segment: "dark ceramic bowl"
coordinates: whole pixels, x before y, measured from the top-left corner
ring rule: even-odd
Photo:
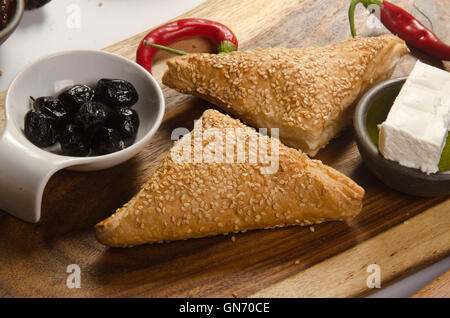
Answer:
[[[11,35],[21,21],[25,7],[25,4],[26,0],[13,0],[16,2],[15,7],[15,11],[12,17],[8,23],[5,28],[0,31],[0,45]]]
[[[401,77],[381,82],[370,90],[362,97],[357,106],[354,115],[354,126],[357,144],[360,153],[365,163],[372,172],[384,183],[390,187],[404,193],[417,196],[430,197],[445,195],[450,195],[450,171],[445,171],[434,174],[427,175],[419,170],[402,166],[396,162],[384,158],[380,153],[378,149],[378,130],[377,125],[385,121],[394,101],[407,78],[408,77]]]

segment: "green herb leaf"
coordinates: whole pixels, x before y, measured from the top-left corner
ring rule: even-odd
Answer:
[[[227,40],[221,42],[220,43],[217,50],[218,54],[224,54],[232,52],[237,50],[236,45],[235,45],[231,42]]]
[[[446,145],[445,145],[442,153],[440,162],[438,166],[440,171],[445,171],[450,170],[450,134],[449,134],[446,141]]]

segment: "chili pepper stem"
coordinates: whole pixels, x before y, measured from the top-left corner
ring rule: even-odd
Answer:
[[[220,42],[217,49],[218,54],[224,54],[232,52],[237,50],[236,45],[231,42],[231,41],[226,40],[221,42]]]
[[[167,52],[179,55],[185,55],[189,53],[183,51],[174,49],[166,46],[156,44],[148,42],[149,41],[144,41],[144,45],[153,47]],[[218,54],[223,54],[235,51],[237,50],[236,45],[235,46],[232,42],[225,40],[227,41],[222,41],[218,46]]]
[[[144,45],[153,47],[164,51],[178,55],[187,55],[188,53],[184,51],[178,50],[168,47],[161,45],[151,43],[147,41],[144,41]]]

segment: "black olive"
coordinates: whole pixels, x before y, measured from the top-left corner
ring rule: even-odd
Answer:
[[[122,107],[114,110],[111,116],[111,120],[110,121],[109,126],[117,130],[123,137],[126,141],[126,145],[133,143],[138,131],[140,120],[139,122],[139,117],[136,111],[130,108]]]
[[[104,126],[97,126],[93,126],[86,129],[84,129],[83,139],[85,144],[89,147],[91,147],[93,138],[97,132],[100,128],[105,127]]]
[[[88,155],[90,150],[84,139],[84,132],[83,127],[71,124],[67,124],[65,128],[60,134],[58,138],[61,144],[61,148],[64,155],[82,157]]]
[[[45,97],[39,97],[33,101],[33,107],[36,111],[53,118],[59,123],[63,123],[67,121],[68,115],[60,100],[56,98],[51,96]]]
[[[60,99],[67,112],[70,114],[77,112],[82,105],[87,102],[92,100],[94,95],[94,91],[89,86],[83,85],[76,85],[61,93],[58,98]]]
[[[124,80],[118,79],[103,79],[99,80],[95,89],[95,100],[102,102],[106,104],[111,107],[130,107],[134,105],[138,100],[138,94],[134,86],[129,82]]]
[[[101,127],[97,131],[94,136],[92,142],[92,149],[94,153],[98,155],[102,155],[112,153],[121,150],[125,148],[125,144],[119,132],[111,128]]]
[[[55,127],[55,119],[37,111],[31,110],[26,114],[24,122],[24,131],[27,138],[34,144],[39,147],[48,147],[56,143],[56,137],[57,135]]]
[[[84,130],[97,126],[102,126],[106,124],[110,117],[111,113],[111,109],[107,106],[98,102],[90,101],[85,103],[81,106],[79,110],[74,116],[74,123],[81,126]]]

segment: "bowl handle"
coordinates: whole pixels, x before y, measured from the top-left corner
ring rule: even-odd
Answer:
[[[41,214],[41,204],[43,192],[48,181],[53,174],[66,166],[63,160],[59,161],[50,160],[41,155],[36,151],[31,151],[13,138],[6,129],[0,139],[0,209],[24,221],[35,223],[39,221]]]

